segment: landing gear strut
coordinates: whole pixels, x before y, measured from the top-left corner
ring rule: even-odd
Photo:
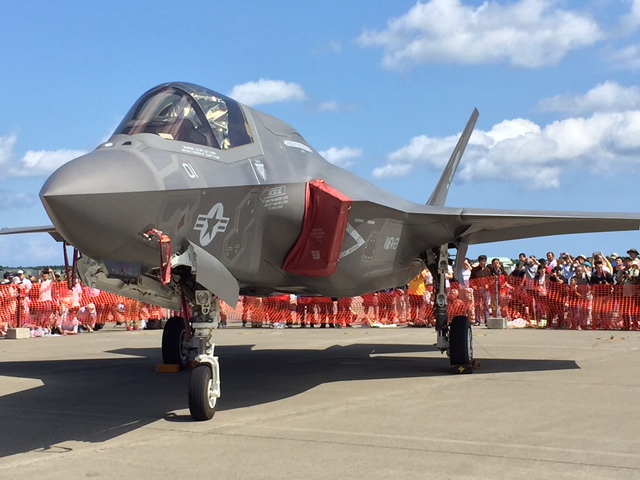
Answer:
[[[212,341],[213,331],[219,326],[221,307],[219,299],[206,290],[196,290],[195,295],[194,315],[190,319],[189,331],[182,317],[173,317],[168,320],[163,333],[162,344],[163,361],[167,364],[176,364],[182,369],[186,368],[193,359],[197,363],[191,374],[188,392],[188,402],[191,415],[194,419],[199,421],[211,419],[216,412],[220,395],[220,373],[218,357],[214,356],[215,345]]]
[[[448,272],[448,244],[434,249],[428,256],[428,266],[434,278],[434,285],[436,289],[434,312],[436,322],[437,348],[443,353],[447,353],[450,358],[450,363],[455,371],[469,373],[473,371],[474,362],[473,355],[471,322],[467,316],[455,316],[449,326],[448,317],[446,283],[446,276]],[[458,249],[458,257],[462,253]]]
[[[216,412],[220,395],[220,373],[218,359],[214,354],[215,345],[212,341],[213,330],[217,328],[220,320],[221,304],[219,299],[206,290],[197,290],[195,294],[196,314],[193,319],[192,325],[194,333],[194,340],[197,346],[196,366],[192,373],[188,391],[188,400],[190,413],[194,419],[199,421],[211,419]]]

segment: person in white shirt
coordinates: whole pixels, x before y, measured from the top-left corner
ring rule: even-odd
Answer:
[[[49,277],[50,271],[43,271],[39,286],[38,305],[32,309],[37,316],[39,324],[49,326],[51,321],[52,307],[52,291],[53,283]]]

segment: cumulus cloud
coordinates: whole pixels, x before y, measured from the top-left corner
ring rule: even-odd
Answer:
[[[631,171],[640,166],[640,111],[596,113],[588,117],[577,117],[555,122],[543,127],[525,119],[504,120],[487,131],[477,130],[472,135],[460,167],[459,178],[463,181],[499,181],[521,186],[530,190],[541,190],[561,187],[563,175],[572,172],[611,175]],[[373,171],[374,176],[381,177],[394,172],[398,176],[406,176],[418,163],[442,170],[459,137],[455,136],[440,138],[421,136],[411,139],[408,145],[388,155],[387,164]]]
[[[265,104],[299,101],[305,100],[307,96],[303,88],[298,84],[277,80],[261,79],[256,82],[248,82],[234,87],[229,96],[240,102],[250,106],[255,106]]]
[[[584,95],[577,96],[565,95],[558,95],[541,101],[537,108],[542,111],[554,111],[566,113],[574,115],[582,115],[597,112],[609,112],[622,111],[640,108],[640,87],[624,87],[615,82],[606,82],[593,88]]]
[[[359,148],[347,147],[340,148],[332,147],[326,150],[318,152],[328,161],[333,164],[344,168],[348,168],[354,164],[356,159],[362,156],[362,149]]]
[[[380,31],[366,31],[356,40],[362,47],[379,47],[384,50],[383,65],[389,69],[404,69],[427,63],[447,63],[480,64],[505,62],[519,67],[536,68],[556,64],[572,50],[592,45],[605,36],[595,21],[583,13],[560,9],[554,0],[522,0],[502,5],[495,2],[485,2],[476,7],[464,5],[460,0],[431,0],[425,3],[419,2],[405,14],[389,21],[386,28]]]
[[[28,177],[47,176],[60,166],[69,161],[86,153],[86,151],[65,149],[50,151],[45,150],[35,151],[27,151],[21,159],[16,158],[14,151],[17,143],[18,136],[15,132],[0,138],[0,163],[3,167],[0,178],[6,179],[22,177]]]

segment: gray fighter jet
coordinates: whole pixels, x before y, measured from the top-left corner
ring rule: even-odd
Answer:
[[[333,297],[350,297],[406,284],[427,266],[436,277],[436,329],[439,349],[450,354],[451,365],[468,366],[473,363],[472,332],[468,317],[457,317],[448,326],[444,276],[450,249],[457,249],[457,258],[463,258],[468,245],[546,235],[640,229],[640,215],[506,211],[444,207],[445,200],[455,172],[479,114],[474,111],[435,190],[426,205],[416,204],[391,194],[326,161],[294,128],[279,120],[201,86],[185,83],[167,83],[149,90],[133,106],[110,139],[95,150],[60,167],[45,183],[39,195],[54,226],[49,227],[5,229],[0,233],[48,232],[82,252],[76,267],[86,285],[184,313],[168,320],[162,339],[163,361],[184,366],[195,359],[189,390],[189,405],[192,416],[199,421],[213,417],[220,397],[219,367],[212,338],[219,319],[220,300],[234,306],[239,295],[266,296],[274,292]]]

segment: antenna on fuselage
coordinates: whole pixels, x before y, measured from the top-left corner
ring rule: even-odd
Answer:
[[[430,206],[444,206],[449,189],[463,154],[479,116],[479,111],[475,107],[470,118],[458,141],[446,166],[432,194],[427,203]]]

